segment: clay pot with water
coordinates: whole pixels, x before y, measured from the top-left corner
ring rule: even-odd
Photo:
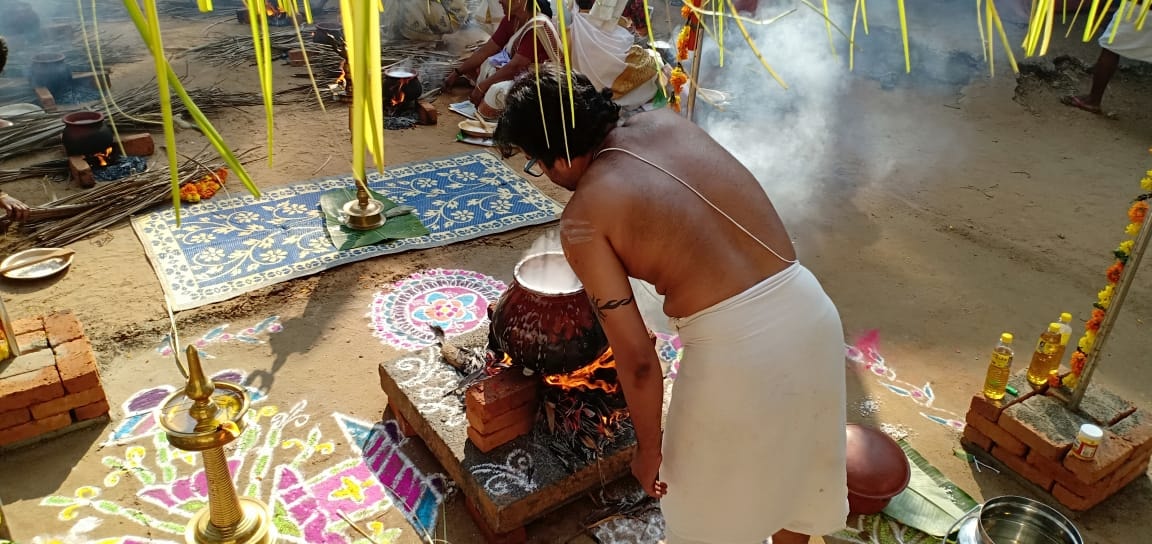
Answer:
[[[62,120],[65,125],[62,136],[62,142],[68,156],[81,156],[104,152],[115,145],[115,139],[110,127],[105,122],[104,114],[92,111],[81,111],[65,115]]]
[[[546,375],[569,373],[593,362],[608,346],[608,342],[583,287],[560,252],[547,252],[527,256],[515,268],[513,282],[492,309],[491,333],[497,349],[508,355],[513,362]]]
[[[64,89],[71,84],[72,75],[71,68],[67,65],[65,55],[57,53],[34,54],[26,76],[33,87],[41,87],[49,89],[52,93],[56,93]]]

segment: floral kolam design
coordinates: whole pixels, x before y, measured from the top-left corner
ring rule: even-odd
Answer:
[[[471,332],[487,324],[487,308],[495,303],[507,287],[499,280],[474,271],[446,269],[430,269],[412,275],[375,296],[368,315],[373,334],[384,343],[399,349],[414,351],[433,345],[436,341],[430,326],[439,326],[450,336]]]

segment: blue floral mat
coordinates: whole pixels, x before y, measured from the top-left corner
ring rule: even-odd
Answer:
[[[176,228],[174,211],[170,209],[134,218],[132,222],[174,311],[185,310],[229,299],[256,289],[372,257],[446,245],[556,220],[562,208],[491,154],[481,151],[399,166],[369,176],[369,187],[401,205],[410,205],[431,234],[342,251],[336,249],[328,237],[319,203],[324,190],[353,186],[352,177],[328,178],[268,190],[258,200],[249,195],[225,199],[219,198],[183,207],[181,226]]]

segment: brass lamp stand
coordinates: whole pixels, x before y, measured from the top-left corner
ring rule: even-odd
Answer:
[[[342,211],[346,217],[345,225],[355,230],[372,230],[383,225],[386,219],[383,213],[383,204],[379,201],[371,198],[364,181],[356,179],[357,198],[344,204]]]
[[[270,510],[262,501],[237,495],[222,447],[239,437],[245,427],[243,418],[249,407],[249,397],[241,386],[229,382],[211,381],[205,375],[194,346],[188,346],[186,353],[188,368],[188,381],[184,389],[168,396],[157,413],[157,421],[164,430],[171,446],[184,451],[201,452],[208,484],[208,506],[196,513],[187,525],[185,540],[188,544],[274,544],[275,540]]]

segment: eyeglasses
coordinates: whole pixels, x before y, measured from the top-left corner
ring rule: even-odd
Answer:
[[[538,159],[534,158],[530,158],[524,167],[523,172],[533,177],[541,177],[544,173],[540,171],[534,171],[533,168],[537,163]]]

